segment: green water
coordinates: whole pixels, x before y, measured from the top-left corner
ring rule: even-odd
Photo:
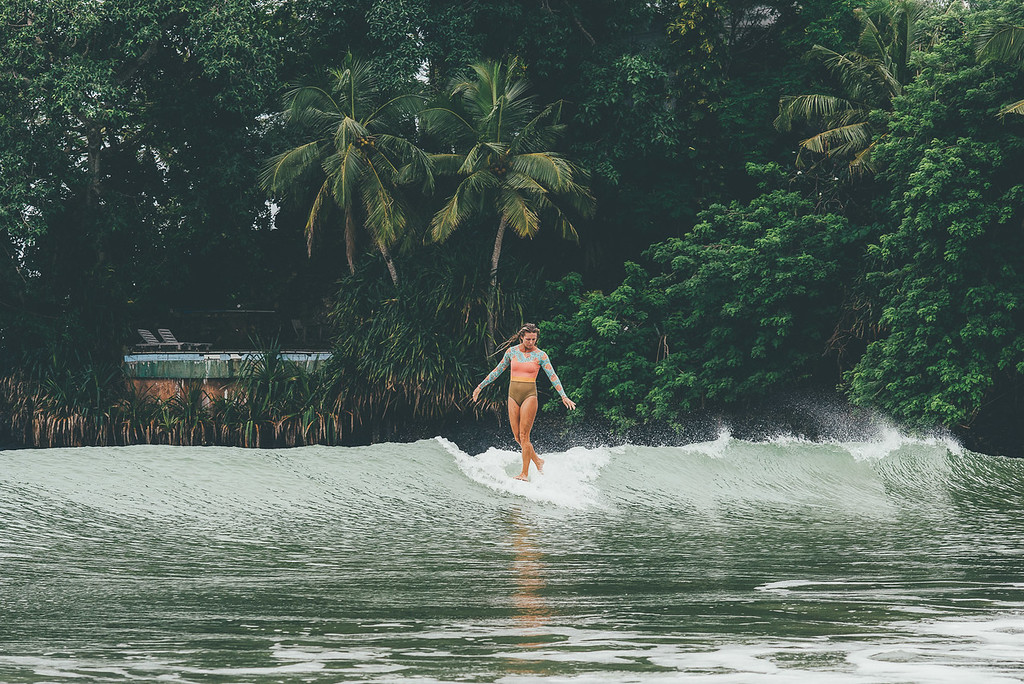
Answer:
[[[575,449],[548,457],[546,472],[529,483],[513,482],[519,456],[496,449],[473,457],[442,440],[365,447],[257,451],[220,448],[142,447],[0,452],[0,682],[344,682],[348,681],[781,682],[1024,682],[1024,462],[976,455],[940,440],[913,440],[888,432],[873,442],[813,444],[787,439],[757,445],[728,438],[689,447]]]

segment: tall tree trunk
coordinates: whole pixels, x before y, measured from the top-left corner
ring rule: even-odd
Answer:
[[[398,286],[398,280],[397,271],[389,251],[383,241],[377,241],[378,246],[382,255],[384,258],[393,282],[396,287]]]
[[[495,348],[495,341],[497,310],[497,274],[503,238],[507,225],[506,217],[502,216],[496,235],[492,256],[487,311],[488,317],[487,324],[488,336],[485,342],[487,355],[493,355]]]
[[[87,155],[89,171],[89,182],[85,196],[86,207],[90,210],[97,206],[100,193],[101,171],[101,155],[102,139],[100,127],[89,123],[86,135],[87,147]]]
[[[85,212],[77,220],[91,222],[91,230],[95,247],[95,263],[98,269],[106,263],[103,232],[97,229],[99,204],[102,188],[102,149],[103,137],[101,128],[98,124],[88,123],[86,132],[87,157],[89,172],[89,180],[85,195]]]
[[[346,255],[351,275],[355,275],[354,259],[354,255],[356,247],[355,238],[355,223],[351,208],[346,208],[345,213],[345,235]]]

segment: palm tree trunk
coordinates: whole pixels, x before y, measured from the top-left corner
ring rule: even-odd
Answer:
[[[398,280],[397,271],[389,251],[383,241],[377,241],[378,246],[382,255],[384,258],[393,282],[396,287],[398,286]]]
[[[488,357],[494,353],[495,346],[497,291],[497,274],[503,238],[507,225],[507,219],[503,216],[500,221],[496,236],[494,248],[492,255],[490,285],[487,308],[488,318],[487,324],[488,336],[485,342]]]
[[[355,274],[354,259],[354,255],[356,247],[355,238],[355,223],[351,208],[346,208],[345,213],[345,235],[346,255],[351,274]]]

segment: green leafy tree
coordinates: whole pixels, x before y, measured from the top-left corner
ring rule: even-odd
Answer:
[[[877,124],[871,123],[870,116],[874,110],[891,110],[893,99],[901,95],[914,74],[912,56],[925,48],[930,39],[924,19],[932,7],[921,0],[886,0],[874,3],[869,9],[856,9],[855,14],[861,26],[858,48],[844,54],[816,44],[809,54],[822,62],[837,81],[841,95],[822,94],[790,95],[782,98],[775,124],[780,131],[790,131],[798,121],[806,121],[824,127],[818,133],[800,142],[801,149],[839,159],[848,159],[851,170],[874,171],[871,154],[877,139]]]
[[[286,121],[307,127],[313,138],[273,157],[267,163],[261,176],[262,186],[272,192],[301,189],[314,177],[319,187],[306,221],[307,249],[312,252],[314,240],[332,203],[343,212],[346,252],[350,271],[354,274],[357,222],[363,226],[384,258],[393,281],[396,285],[399,277],[388,247],[402,236],[409,224],[410,208],[398,188],[400,175],[408,164],[408,174],[431,178],[426,156],[401,133],[423,102],[417,94],[402,94],[386,99],[368,65],[348,55],[344,67],[329,71],[327,83],[303,84],[289,90],[285,96],[285,109],[282,114]]]
[[[817,213],[813,202],[785,188],[779,166],[751,167],[752,172],[764,178],[764,193],[747,204],[713,205],[700,214],[701,222],[687,235],[653,245],[645,254],[649,265],[628,264],[626,279],[609,294],[580,292],[578,282],[568,279],[555,299],[571,303],[542,330],[548,343],[559,351],[560,371],[568,387],[577,388],[579,403],[621,430],[648,421],[678,422],[684,412],[702,408],[733,406],[764,397],[773,391],[829,376],[821,362],[843,301],[843,284],[855,269],[866,231],[851,228],[842,216]]]
[[[431,155],[431,160],[438,174],[456,176],[458,186],[430,222],[432,240],[441,242],[477,214],[496,216],[498,222],[491,260],[491,304],[488,316],[488,330],[491,345],[495,334],[494,301],[497,293],[498,269],[504,235],[509,228],[521,237],[533,237],[540,228],[543,215],[548,214],[564,237],[578,239],[576,219],[592,212],[594,200],[586,184],[586,174],[570,160],[551,149],[565,127],[559,120],[561,103],[539,108],[528,92],[529,87],[522,64],[515,57],[503,62],[489,62],[472,65],[472,78],[455,80],[449,87],[447,101],[424,110],[422,115],[429,131],[453,148],[455,152]]]
[[[238,254],[253,250],[257,225],[266,214],[264,197],[256,191],[258,115],[276,86],[275,47],[258,6],[243,0],[187,0],[168,2],[58,0],[46,3],[13,0],[0,4],[0,227],[6,288],[0,295],[0,324],[10,349],[33,347],[33,331],[52,336],[62,331],[82,339],[102,339],[109,355],[125,341],[126,318],[134,308],[184,303],[186,292],[213,298],[245,287],[247,273],[223,257],[227,245]]]
[[[888,204],[891,226],[872,249],[868,279],[877,289],[880,334],[847,377],[851,397],[858,403],[877,407],[902,420],[926,426],[941,425],[968,431],[982,415],[1002,410],[1016,416],[1012,397],[1024,374],[1024,248],[1020,236],[1024,188],[1019,171],[1024,163],[1024,135],[991,116],[1012,86],[1011,74],[975,60],[975,27],[971,15],[943,17],[934,51],[922,57],[920,75],[895,104],[886,140],[877,146],[881,180],[891,187]]]
[[[723,28],[724,15],[727,11],[728,0],[679,0],[677,14],[668,28],[682,49],[690,58],[693,68],[712,74],[723,68],[726,60],[725,45],[727,35]]]

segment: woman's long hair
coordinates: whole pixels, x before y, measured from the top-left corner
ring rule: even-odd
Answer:
[[[533,323],[525,323],[517,332],[503,342],[496,350],[494,354],[496,356],[500,354],[503,355],[512,345],[521,341],[523,336],[528,333],[535,333],[539,334],[539,329],[537,325]]]

